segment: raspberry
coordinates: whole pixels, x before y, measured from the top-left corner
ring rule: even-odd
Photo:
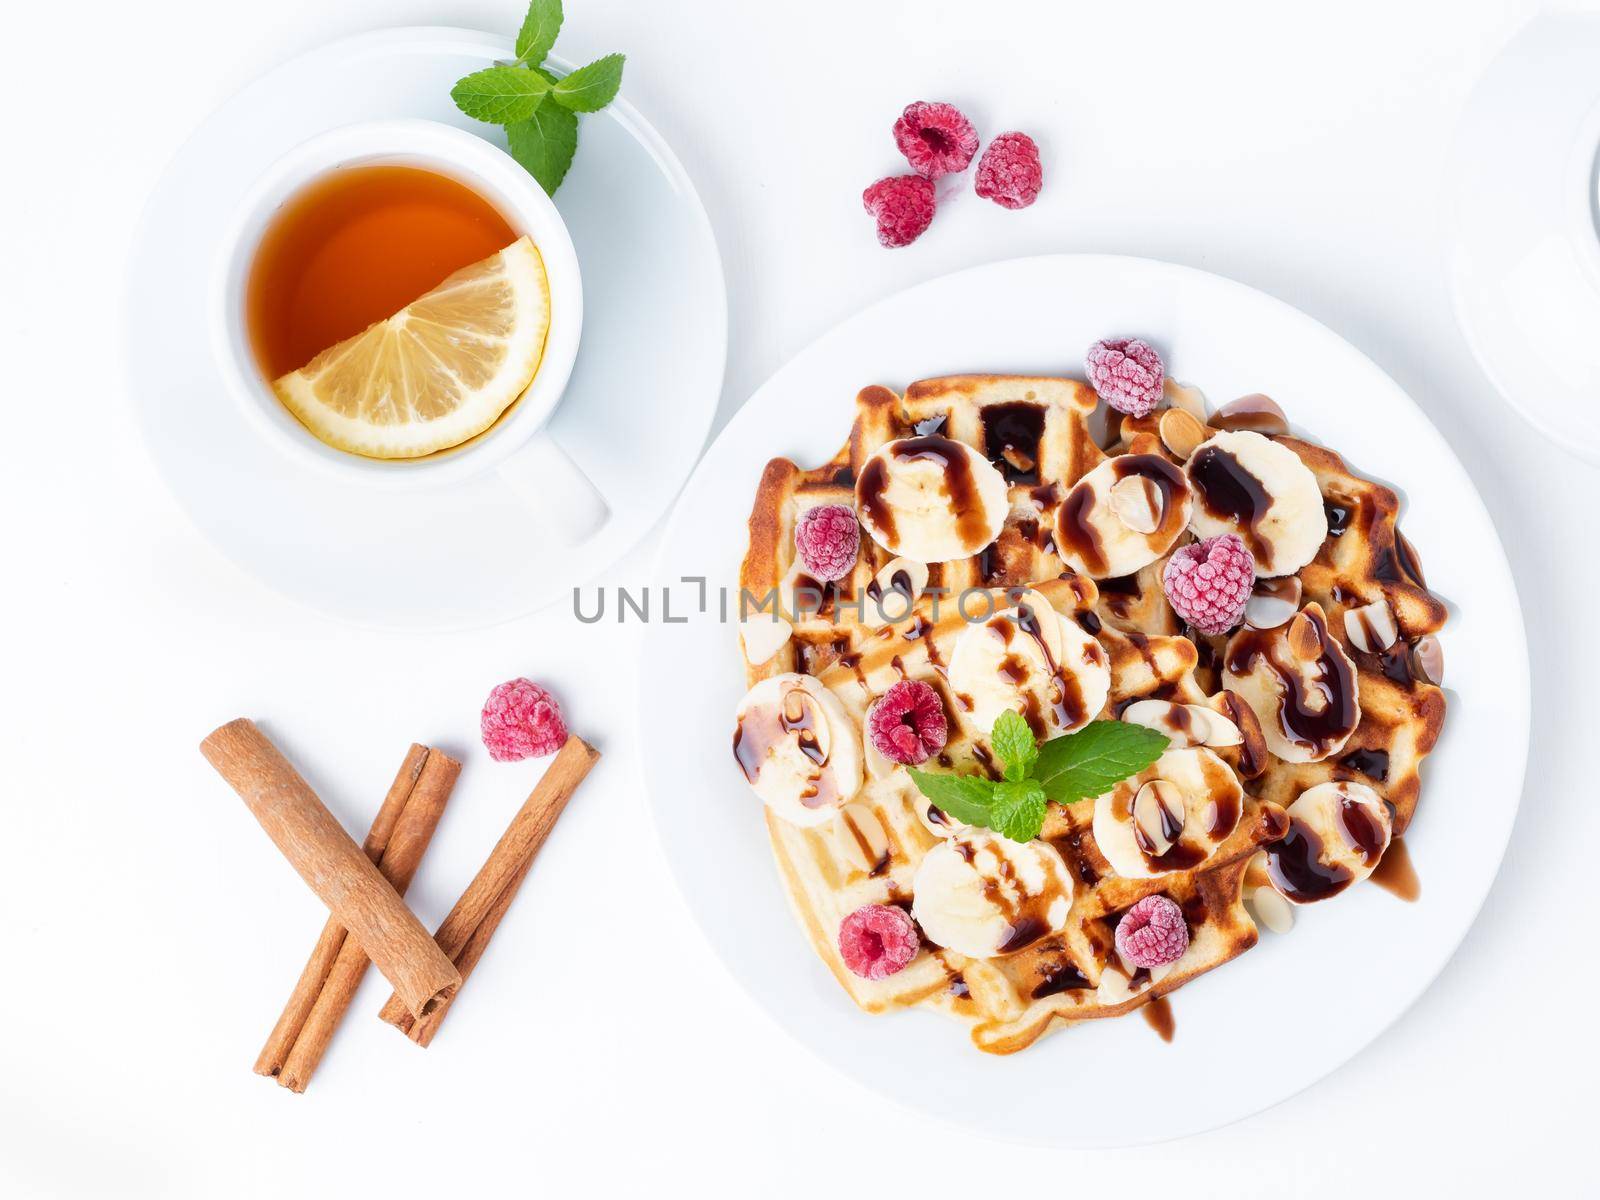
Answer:
[[[951,104],[938,102],[917,102],[908,106],[893,127],[894,142],[918,174],[930,180],[966,169],[978,147],[978,136],[970,121]]]
[[[1164,364],[1156,351],[1141,339],[1103,339],[1090,347],[1086,356],[1086,368],[1089,381],[1103,400],[1114,409],[1136,417],[1142,417],[1155,409],[1163,396]]]
[[[1042,169],[1037,145],[1027,134],[1011,131],[996,136],[984,151],[975,173],[975,190],[980,197],[987,198],[1006,208],[1015,210],[1030,206],[1037,198],[1042,186]]]
[[[846,966],[855,974],[866,979],[881,980],[899,972],[914,958],[920,946],[920,937],[912,919],[903,909],[892,905],[866,905],[849,914],[840,924],[838,935],[839,950]]]
[[[1197,631],[1204,634],[1224,634],[1242,621],[1255,579],[1255,563],[1252,555],[1238,536],[1230,533],[1185,546],[1171,556],[1163,572],[1162,582],[1166,597],[1178,615]]]
[[[878,239],[884,247],[898,247],[909,245],[927,229],[932,220],[935,209],[934,187],[929,180],[919,175],[886,177],[869,186],[863,193],[864,207],[876,218]]]
[[[820,582],[832,582],[849,574],[857,559],[860,539],[859,527],[854,510],[847,504],[832,504],[813,507],[803,512],[796,524],[795,537],[798,554],[806,570]]]
[[[558,750],[567,739],[567,732],[558,703],[546,689],[526,678],[518,678],[500,684],[492,690],[482,709],[480,727],[483,741],[493,760],[505,762],[549,755]]]
[[[1165,895],[1155,894],[1138,901],[1124,915],[1115,928],[1114,940],[1118,953],[1127,965],[1136,968],[1153,968],[1173,963],[1183,956],[1189,945],[1190,935],[1181,907]]]
[[[946,745],[948,738],[948,722],[939,694],[925,682],[903,679],[890,687],[869,709],[866,720],[867,733],[874,747],[892,762],[908,765],[920,764]]]

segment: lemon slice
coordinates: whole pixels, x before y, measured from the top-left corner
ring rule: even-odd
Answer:
[[[540,365],[550,321],[548,281],[540,253],[526,236],[494,255],[460,270],[395,315],[318,354],[308,365],[277,380],[273,386],[280,400],[318,439],[340,450],[381,459],[412,458],[455,446],[488,429],[528,386]]]

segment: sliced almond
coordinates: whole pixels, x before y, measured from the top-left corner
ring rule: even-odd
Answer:
[[[792,621],[801,622],[817,617],[829,604],[830,585],[816,579],[807,573],[802,562],[797,557],[779,585],[779,603],[781,612]]]
[[[1141,700],[1130,705],[1123,711],[1121,719],[1125,722],[1140,725],[1166,734],[1175,748],[1191,748],[1195,746],[1223,747],[1241,744],[1242,736],[1237,726],[1225,716],[1205,706],[1196,704],[1181,704],[1160,700]]]
[[[1289,433],[1289,425],[1283,410],[1268,396],[1257,393],[1244,396],[1222,407],[1210,418],[1209,425],[1218,430],[1255,432],[1267,436],[1283,435]]]
[[[1402,572],[1410,577],[1419,586],[1425,589],[1427,585],[1423,573],[1419,554],[1404,534],[1396,530],[1397,551],[1401,556],[1400,563]]]
[[[1202,744],[1207,726],[1197,726],[1184,707],[1166,700],[1138,700],[1123,711],[1121,718],[1124,722],[1149,728],[1167,735],[1175,747],[1187,748]]]
[[[1296,575],[1278,578],[1257,580],[1245,610],[1245,623],[1255,629],[1274,629],[1286,624],[1298,612],[1302,596],[1302,583]]]
[[[1118,966],[1109,965],[1103,970],[1097,987],[1096,1000],[1103,1005],[1114,1005],[1125,1001],[1133,994],[1130,986],[1131,974],[1121,966],[1121,957],[1117,954],[1116,959]]]
[[[1398,631],[1392,611],[1386,600],[1380,599],[1362,607],[1348,610],[1344,614],[1345,630],[1351,646],[1360,651],[1371,654],[1381,653],[1394,644],[1398,637]]]
[[[927,588],[930,572],[927,564],[904,558],[894,558],[879,571],[867,588],[867,600],[873,605],[879,624],[890,624],[904,620],[909,616],[916,601]]]
[[[1295,658],[1303,662],[1310,662],[1320,657],[1322,651],[1321,638],[1314,622],[1305,612],[1300,612],[1290,621],[1285,635],[1288,648]]]
[[[1185,808],[1182,790],[1177,785],[1165,780],[1158,779],[1145,784],[1136,795],[1132,810],[1135,842],[1146,855],[1159,858],[1170,850],[1182,833],[1185,823]]]
[[[1163,493],[1154,481],[1143,475],[1133,474],[1120,479],[1110,490],[1112,507],[1123,524],[1136,533],[1147,534],[1154,533],[1160,526],[1165,506]]]
[[[1162,413],[1158,427],[1162,443],[1173,456],[1181,461],[1186,461],[1210,435],[1205,425],[1192,414],[1180,408],[1171,408]]]
[[[1263,886],[1251,889],[1246,893],[1245,900],[1248,907],[1258,924],[1275,934],[1285,934],[1292,929],[1294,922],[1292,905],[1272,887]]]
[[[840,857],[857,870],[870,874],[879,873],[887,866],[890,853],[890,839],[882,821],[871,806],[863,803],[850,803],[840,810],[834,828],[834,839]]]
[[[740,632],[747,660],[752,665],[761,665],[771,660],[791,639],[793,628],[790,622],[777,615],[757,612],[748,617],[741,623]]]
[[[1243,744],[1243,735],[1237,724],[1216,710],[1199,705],[1186,705],[1196,725],[1203,726],[1205,733],[1202,745],[1219,749]]]
[[[863,735],[862,743],[865,771],[871,780],[886,780],[898,769],[896,764],[885,757],[876,747],[869,736]]]
[[[1412,645],[1409,655],[1411,670],[1415,677],[1436,686],[1442,686],[1444,670],[1442,647],[1436,635],[1428,634],[1420,638]]]
[[[1169,376],[1163,380],[1163,394],[1168,404],[1172,407],[1186,412],[1202,424],[1206,423],[1208,416],[1208,405],[1201,389],[1178,381]]]

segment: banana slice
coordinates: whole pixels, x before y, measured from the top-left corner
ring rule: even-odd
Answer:
[[[912,914],[927,937],[935,944],[972,958],[985,959],[1013,953],[1065,927],[1073,895],[1073,880],[1058,852],[1046,842],[1015,843],[988,831],[968,830],[934,846],[924,857],[914,876]]]
[[[1159,559],[1173,547],[1191,522],[1192,493],[1181,471],[1158,454],[1124,455],[1105,461],[1082,477],[1069,491],[1057,511],[1055,541],[1062,559],[1075,570],[1098,579],[1126,576]]]
[[[814,677],[787,672],[759,682],[746,695],[738,708],[733,739],[734,756],[754,791],[773,812],[796,826],[818,826],[832,820],[839,808],[851,800],[862,787],[863,763],[860,735],[840,700]]]
[[[1104,708],[1110,689],[1109,659],[1100,644],[1073,620],[1060,614],[1040,592],[1029,589],[1009,594],[1014,603],[985,620],[967,626],[957,638],[948,670],[948,681],[957,703],[985,733],[1003,710],[1020,712],[1041,739],[1080,729]]]
[[[1312,561],[1328,534],[1327,520],[1316,478],[1293,451],[1255,432],[1219,432],[1200,445],[1186,463],[1185,472],[1195,496],[1189,527],[1201,539],[1228,533],[1238,534],[1254,556],[1257,574],[1268,578],[1292,574]]]
[[[1096,798],[1093,821],[1094,842],[1116,873],[1125,878],[1148,878],[1174,871],[1194,868],[1205,862],[1235,829],[1242,814],[1243,790],[1234,772],[1211,751],[1203,748],[1170,749],[1146,770],[1117,784],[1112,791]]]
[[[1236,692],[1256,714],[1268,749],[1286,762],[1299,763],[1323,760],[1341,750],[1360,721],[1359,680],[1352,660],[1329,630],[1321,607],[1313,602],[1282,626],[1272,629],[1242,628],[1228,641],[1223,661],[1224,688]]]
[[[1274,888],[1292,903],[1303,904],[1325,899],[1370,876],[1388,847],[1392,836],[1392,818],[1388,807],[1369,786],[1347,780],[1321,783],[1306,790],[1286,809],[1291,824],[1285,838],[1265,848],[1268,876]]]
[[[856,487],[856,504],[860,520],[874,540],[891,554],[928,564],[969,557],[996,541],[1010,509],[1005,479],[993,465],[965,443],[933,435],[896,440],[881,447],[864,463]]]

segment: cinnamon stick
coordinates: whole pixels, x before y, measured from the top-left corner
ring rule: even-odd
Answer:
[[[403,897],[431,840],[460,771],[460,763],[440,751],[430,751],[378,862],[379,871]],[[355,939],[346,938],[304,1023],[279,1073],[278,1082],[296,1093],[305,1091],[337,1028],[359,988],[370,959]]]
[[[570,736],[506,829],[483,866],[439,928],[434,939],[465,979],[477,964],[530,869],[534,858],[576,789],[599,758],[599,752],[574,734]],[[430,1043],[454,995],[445,998],[430,1012],[409,1011],[398,990],[383,1007],[379,1017],[399,1028],[422,1047]]]
[[[472,933],[454,961],[465,983],[485,951],[489,942],[531,869],[534,860],[530,855],[511,878]],[[423,1049],[430,1045],[455,998],[453,994],[425,1017],[416,1020],[405,1012],[394,1024]]]
[[[241,797],[273,842],[390,982],[404,1007],[416,1016],[426,1015],[461,984],[460,974],[378,870],[335,819],[296,770],[250,720],[241,718],[218,728],[201,743],[202,753]]]
[[[254,1065],[255,1074],[272,1077],[278,1076],[331,972],[334,963],[346,939],[346,931],[336,918],[329,916],[307,963]],[[363,842],[362,851],[375,863],[380,860],[400,815],[411,795],[428,756],[428,747],[412,744]]]

